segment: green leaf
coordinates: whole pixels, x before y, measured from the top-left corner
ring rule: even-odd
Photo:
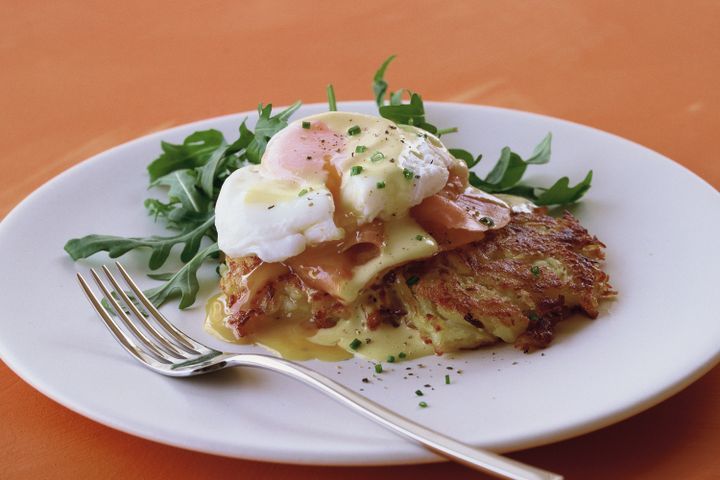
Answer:
[[[198,185],[207,196],[207,197],[213,199],[214,197],[214,180],[219,171],[228,160],[226,153],[228,148],[224,138],[222,144],[214,151],[205,164],[200,169],[199,180]]]
[[[524,161],[528,164],[544,164],[549,162],[551,154],[552,133],[548,133],[543,139],[535,148],[531,157]]]
[[[537,187],[526,185],[521,184],[513,187],[502,192],[506,194],[519,196],[535,201],[537,198],[537,190],[542,190]]]
[[[393,105],[401,105],[402,103],[402,99],[403,95],[406,90],[402,88],[392,93],[391,92],[390,100],[390,104]]]
[[[197,273],[204,260],[218,253],[219,249],[217,243],[215,243],[194,254],[179,271],[173,274],[163,285],[147,290],[144,292],[148,298],[157,308],[170,299],[179,296],[181,297],[179,308],[184,309],[190,306],[195,302],[199,288],[199,283],[197,277]]]
[[[464,161],[469,168],[473,167],[482,159],[482,155],[478,155],[475,159],[472,154],[466,150],[460,149],[454,149],[450,148],[449,151],[451,155],[456,158]]]
[[[181,261],[188,262],[199,250],[201,239],[207,234],[209,229],[214,229],[214,214],[203,223],[193,228],[171,237],[152,236],[148,237],[132,237],[128,238],[104,235],[90,235],[80,238],[72,239],[66,243],[64,249],[74,260],[88,257],[100,251],[107,251],[110,258],[116,258],[136,248],[150,248],[152,252],[149,262],[149,269],[155,270],[161,267],[167,259],[173,246],[180,244],[184,245],[181,255]]]
[[[488,193],[496,193],[497,191],[492,184],[488,183],[477,176],[476,172],[470,171],[469,174],[469,183],[476,188],[480,189]]]
[[[171,279],[175,273],[173,272],[166,272],[164,273],[148,273],[147,276],[152,279],[160,281],[166,281]]]
[[[565,204],[577,202],[590,188],[593,174],[591,169],[584,179],[574,187],[569,187],[569,177],[563,177],[560,179],[548,189],[544,190],[535,200],[536,205],[544,205]]]
[[[166,228],[173,230],[185,230],[190,224],[197,225],[203,222],[207,219],[207,212],[197,212],[193,210],[188,210],[178,202],[166,203],[154,198],[147,198],[144,203],[149,215],[157,222],[161,219],[164,223]]]
[[[435,133],[437,129],[434,125],[427,123],[425,117],[424,105],[420,95],[413,93],[409,104],[393,105],[384,105],[379,107],[379,112],[382,117],[400,124],[409,125],[423,129],[431,133]]]
[[[392,55],[387,58],[376,72],[373,81],[373,90],[378,107],[382,107],[385,102],[385,96],[388,86],[387,82],[384,79],[385,72],[390,63],[397,57]],[[400,91],[400,97],[402,94]]]
[[[512,152],[509,147],[503,147],[500,158],[496,164],[486,177],[485,182],[491,184],[496,191],[502,191],[515,185],[521,179],[525,172],[527,165],[518,154]]]
[[[176,206],[170,203],[165,203],[157,199],[153,198],[149,198],[144,201],[144,205],[147,210],[149,215],[153,217],[156,222],[159,217],[166,218],[169,214]]]
[[[221,132],[212,129],[208,130],[195,132],[187,137],[182,144],[174,144],[166,142],[161,142],[161,146],[163,153],[149,164],[147,168],[150,178],[151,183],[164,176],[176,170],[195,168],[204,165],[216,149],[224,142],[224,138]]]
[[[535,148],[531,156],[526,161],[508,147],[502,149],[500,158],[485,179],[481,179],[475,172],[469,172],[469,183],[473,186],[489,193],[503,193],[525,197],[533,201],[538,205],[561,205],[578,201],[591,187],[592,171],[588,173],[584,180],[573,187],[569,187],[569,179],[564,177],[555,182],[550,188],[543,188],[519,183],[529,165],[533,164],[537,165],[549,163],[551,153],[552,133],[548,133]],[[480,159],[480,155],[475,161],[471,153],[460,149],[451,149],[450,153],[457,158],[464,160],[470,167],[475,165]]]
[[[523,160],[518,154],[514,152],[508,147],[503,148],[499,159],[484,180],[479,178],[475,173],[471,172],[469,181],[472,185],[489,193],[505,192],[507,193],[519,183],[525,173],[528,165],[533,164],[544,164],[549,162],[551,153],[551,144],[552,136],[550,132],[535,148],[531,157],[527,160]],[[466,161],[473,156],[468,152],[464,151],[460,151],[459,156],[460,154]],[[480,161],[479,156],[473,165]]]
[[[213,202],[217,200],[216,186],[220,186],[223,180],[233,171],[239,167],[245,158],[245,151],[255,138],[255,134],[247,128],[246,123],[247,119],[244,119],[239,128],[239,138],[229,146],[224,143],[211,155],[206,164],[200,167],[199,187]]]
[[[165,218],[165,227],[172,230],[186,231],[186,230],[195,228],[206,221],[213,208],[211,206],[209,211],[201,212],[195,212],[197,211],[187,209],[179,204],[175,204],[177,207],[170,211]],[[214,232],[214,230],[208,230],[208,234]]]
[[[239,128],[239,138],[228,147],[227,148],[225,153],[228,155],[232,154],[237,153],[247,148],[250,143],[254,140],[255,134],[245,126],[248,118],[244,119]]]
[[[177,170],[169,174],[159,178],[152,183],[150,187],[164,186],[169,187],[168,196],[170,203],[179,202],[188,210],[198,212],[207,211],[208,205],[208,199],[196,188],[197,176],[196,171],[189,169]]]
[[[301,106],[301,102],[297,101],[292,105],[275,116],[271,116],[272,109],[272,105],[268,104],[264,108],[261,103],[258,108],[259,118],[255,128],[254,137],[247,147],[246,152],[249,161],[255,164],[259,164],[268,142],[273,135],[287,126],[289,117]]]

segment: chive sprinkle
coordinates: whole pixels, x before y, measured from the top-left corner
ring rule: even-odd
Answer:
[[[458,131],[458,127],[454,127],[450,128],[440,129],[435,134],[439,137],[446,134],[459,132]]]
[[[329,107],[329,111],[335,111],[337,110],[335,94],[333,85],[329,84],[326,89]]]
[[[480,223],[482,223],[487,226],[491,227],[495,225],[495,223],[493,219],[489,217],[484,216],[479,219]]]
[[[349,347],[353,350],[357,350],[360,346],[362,343],[359,339],[355,338],[349,345]]]
[[[415,392],[416,396],[422,396],[425,394],[420,390],[416,390]]]
[[[363,167],[361,166],[354,166],[351,168],[350,175],[353,176],[360,174],[363,170]]]
[[[358,125],[354,125],[347,130],[347,133],[352,136],[356,135],[360,133],[361,133],[361,129]]]
[[[392,355],[388,355],[386,361],[389,363],[394,363],[395,361],[395,357]]]
[[[450,375],[445,375],[445,385],[450,384]]]
[[[530,270],[533,276],[538,277],[540,274],[540,268],[537,266],[535,265],[531,267]]]
[[[422,408],[425,408],[429,405],[424,401],[420,401],[418,405]]]
[[[528,316],[529,320],[534,321],[532,322],[539,320],[539,316],[538,315],[535,311],[530,311],[532,312],[529,312],[527,316]]]
[[[384,181],[379,181],[381,182],[377,182],[376,187],[379,189],[383,189],[387,186],[386,185]]]
[[[408,168],[404,168],[403,171],[403,175],[405,178],[406,179],[410,180],[414,177],[414,173],[409,169]]]
[[[420,277],[414,275],[412,276],[406,280],[406,284],[410,287],[416,284],[420,281]]]
[[[379,364],[375,364],[374,368],[376,373],[378,373],[378,374],[383,372],[383,369],[382,364],[378,363]]]
[[[406,358],[406,356],[407,356],[405,352],[400,352],[398,355],[399,358],[402,359]]]
[[[425,238],[423,237],[425,236],[417,234],[415,238],[417,241],[421,241]]]
[[[367,147],[363,145],[357,145],[355,149],[355,152],[358,153],[364,153],[367,149]]]
[[[305,189],[300,190],[298,194],[298,197],[301,197],[307,194],[308,193],[308,189],[303,188]]]
[[[302,128],[305,129],[310,129],[311,127],[311,123],[308,121],[303,121],[302,124]]]
[[[377,151],[375,152],[374,152],[370,159],[371,159],[372,162],[377,162],[382,160],[386,157],[385,156],[382,152]]]

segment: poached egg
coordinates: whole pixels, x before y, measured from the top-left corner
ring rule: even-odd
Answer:
[[[327,112],[297,120],[278,133],[269,141],[260,165],[245,166],[232,173],[222,186],[216,206],[216,222],[219,248],[230,257],[255,255],[265,262],[281,262],[298,255],[310,247],[325,242],[342,240],[350,230],[380,219],[387,226],[401,219],[406,224],[409,209],[442,190],[448,181],[450,168],[458,162],[435,136],[414,127],[398,124],[380,117],[348,112]],[[424,258],[438,251],[432,243],[422,242]],[[417,237],[425,236],[423,230],[413,224]]]

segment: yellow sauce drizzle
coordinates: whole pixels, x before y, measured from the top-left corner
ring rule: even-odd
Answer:
[[[402,324],[398,327],[382,324],[375,330],[369,330],[364,325],[362,312],[350,319],[340,321],[335,327],[315,330],[305,327],[300,319],[290,317],[273,319],[261,330],[249,336],[238,339],[225,323],[228,313],[224,294],[219,294],[210,298],[206,306],[205,331],[224,341],[240,344],[258,344],[290,360],[309,360],[314,359],[333,362],[351,359],[355,354],[369,359],[379,361],[386,361],[389,356],[394,356],[398,362],[400,351],[404,353],[407,360],[433,354],[433,348],[423,342],[417,331]],[[349,346],[356,337],[363,343],[355,352]]]
[[[236,338],[231,329],[225,325],[227,313],[225,297],[222,293],[211,297],[206,306],[206,316],[204,328],[207,332],[224,341],[241,344],[257,344],[269,349],[290,360],[307,360],[316,359],[333,362],[345,360],[352,358],[352,354],[337,346],[331,345],[322,345],[311,342],[308,338],[315,332],[303,327],[300,321],[292,318],[281,319],[271,322],[266,327],[250,336],[244,337],[240,339]]]

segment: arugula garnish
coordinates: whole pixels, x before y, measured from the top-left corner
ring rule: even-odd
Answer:
[[[195,302],[199,286],[197,277],[199,268],[209,257],[222,264],[221,253],[217,245],[217,232],[214,225],[215,204],[222,184],[232,172],[247,162],[259,164],[270,138],[288,125],[289,117],[302,105],[299,101],[273,116],[271,104],[258,106],[258,118],[254,131],[248,128],[245,120],[240,124],[237,138],[229,144],[220,131],[212,129],[194,132],[180,144],[161,142],[162,153],[147,166],[150,189],[163,189],[166,198],[148,198],[143,203],[150,217],[175,233],[169,236],[129,237],[94,235],[69,240],[64,248],[75,261],[105,250],[112,259],[136,249],[149,249],[151,253],[148,264],[150,270],[155,271],[163,266],[174,249],[181,245],[180,259],[184,264],[177,272],[149,273],[149,277],[163,283],[145,292],[154,305],[159,306],[172,298],[180,297],[180,309],[187,308]],[[490,193],[505,193],[523,196],[540,205],[560,205],[578,201],[591,186],[592,171],[579,183],[571,188],[568,177],[563,177],[547,188],[532,186],[520,182],[528,166],[544,164],[550,160],[552,136],[548,134],[534,150],[530,158],[524,159],[508,147],[503,148],[499,160],[483,179],[471,171],[469,180],[472,185]],[[381,116],[399,124],[414,126],[439,136],[458,131],[456,127],[440,129],[428,122],[422,98],[418,93],[404,88],[389,92],[384,76],[388,67],[395,58],[394,54],[387,58],[376,72],[373,79],[373,94]],[[472,168],[483,158],[461,149],[449,149],[451,154]],[[327,85],[328,107],[332,112],[337,108],[333,85]],[[404,96],[409,98],[409,103],[403,103]]]
[[[518,154],[505,146],[501,151],[500,158],[484,179],[480,178],[475,172],[471,171],[469,175],[470,184],[488,193],[503,193],[521,196],[529,199],[538,205],[559,205],[573,203],[579,200],[590,188],[592,179],[592,170],[588,173],[584,179],[574,187],[569,187],[569,179],[564,177],[555,182],[551,187],[547,188],[519,184],[529,165],[539,165],[548,163],[551,155],[551,148],[552,136],[549,132],[535,148],[531,156],[525,160]],[[463,160],[471,169],[481,160],[482,155],[475,157],[468,151],[460,149],[449,149],[450,153],[457,158]]]
[[[421,96],[416,93],[411,93],[410,104],[404,104],[384,105],[379,108],[379,112],[382,117],[395,122],[395,123],[413,126],[420,128],[434,134],[438,131],[437,127],[427,122],[425,118],[425,114],[424,105]]]
[[[373,89],[380,116],[399,124],[410,125],[427,131],[434,134],[438,132],[438,128],[434,125],[426,121],[424,105],[420,95],[409,90],[402,88],[394,92],[390,92],[390,105],[385,105],[385,98],[388,88],[388,84],[384,78],[388,66],[395,58],[395,54],[387,58],[376,72],[373,79]],[[402,103],[403,95],[407,92],[410,96],[410,103]],[[458,130],[453,127],[448,129],[443,129],[443,133],[451,133]]]
[[[156,270],[164,265],[172,249],[176,245],[182,244],[183,248],[180,257],[183,262],[188,262],[197,254],[202,240],[207,234],[209,229],[214,229],[214,214],[200,225],[174,236],[166,237],[155,236],[145,237],[123,237],[104,235],[89,235],[81,238],[68,241],[65,246],[66,252],[75,260],[88,257],[100,251],[107,251],[110,258],[117,258],[132,250],[143,247],[152,249],[152,253],[148,265],[151,270]]]
[[[177,145],[166,142],[161,142],[161,148],[164,152],[159,157],[149,164],[147,168],[151,182],[178,169],[193,168],[203,165],[214,151],[219,147],[224,140],[222,133],[216,130],[197,131],[187,137],[182,144]]]
[[[387,58],[376,72],[373,81],[373,89],[377,106],[382,107],[385,103],[385,95],[388,87],[388,83],[384,79],[385,72],[390,63],[397,57],[392,55]],[[400,99],[402,95],[402,90],[400,90],[399,96],[396,100]]]
[[[574,187],[569,187],[569,179],[565,176],[548,188],[536,187],[519,184],[529,165],[547,164],[550,160],[552,135],[549,133],[535,148],[531,156],[525,160],[508,147],[502,149],[499,160],[485,178],[481,179],[476,173],[471,171],[469,181],[475,187],[490,193],[506,193],[525,197],[540,205],[559,205],[577,202],[587,191],[591,187],[592,171],[588,173],[584,180]],[[395,55],[390,55],[375,73],[373,80],[373,91],[380,115],[385,118],[399,124],[412,125],[439,136],[459,131],[456,127],[439,129],[426,120],[424,106],[421,95],[406,89],[401,89],[390,93],[390,104],[386,104],[388,84],[384,77],[389,64],[395,59]],[[449,149],[450,153],[467,164],[468,168],[473,168],[481,159],[483,155],[474,156],[464,149]],[[401,103],[404,93],[410,94],[410,103]]]
[[[136,249],[148,249],[152,252],[148,264],[149,270],[157,270],[163,266],[176,245],[181,245],[180,260],[185,264],[179,271],[148,275],[164,283],[145,292],[156,307],[177,296],[181,297],[180,308],[186,308],[194,303],[199,286],[197,278],[198,269],[208,257],[218,257],[219,251],[216,243],[217,233],[214,223],[214,209],[222,182],[236,169],[246,162],[258,163],[271,137],[287,126],[289,117],[301,106],[298,102],[273,116],[271,104],[258,107],[259,116],[254,132],[248,128],[244,120],[240,126],[238,138],[229,145],[220,131],[214,130],[197,131],[190,135],[180,144],[161,142],[162,154],[148,165],[151,189],[163,188],[168,199],[147,198],[144,204],[150,216],[170,230],[180,232],[170,236],[124,237],[105,235],[91,235],[69,240],[63,248],[75,260],[88,257],[101,251],[106,251],[112,259]],[[213,243],[201,248],[204,239]]]
[[[264,108],[261,103],[258,108],[259,117],[255,127],[254,137],[246,148],[246,154],[248,161],[255,164],[259,164],[265,149],[267,143],[273,135],[287,126],[289,117],[301,106],[301,102],[297,101],[292,105],[275,116],[271,116],[272,109],[272,105],[268,104]]]
[[[519,185],[510,189],[505,191],[504,193],[521,196],[529,199],[538,205],[561,205],[578,202],[590,188],[594,171],[590,170],[582,181],[573,187],[569,187],[569,177],[563,177],[558,180],[549,188],[534,187]]]
[[[197,273],[204,260],[220,252],[217,243],[213,243],[196,254],[177,272],[171,275],[156,276],[155,279],[160,279],[166,281],[163,285],[150,289],[144,292],[150,301],[155,305],[160,305],[169,299],[174,297],[180,294],[181,299],[179,305],[179,309],[184,309],[192,305],[195,301],[199,287],[199,283],[197,277]]]

